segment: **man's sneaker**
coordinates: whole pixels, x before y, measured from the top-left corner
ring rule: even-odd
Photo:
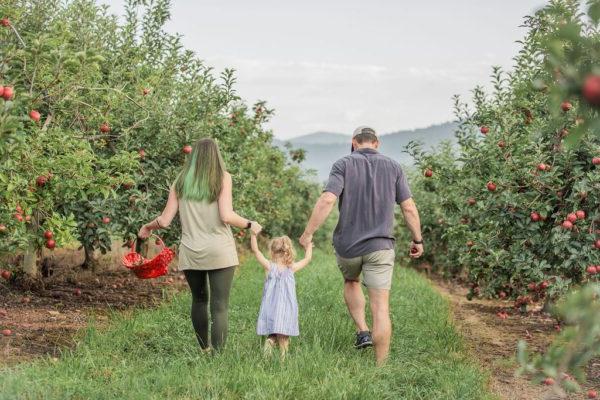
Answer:
[[[356,335],[356,342],[354,346],[357,349],[361,349],[372,346],[373,344],[371,333],[370,331],[361,331],[363,332],[358,332]]]

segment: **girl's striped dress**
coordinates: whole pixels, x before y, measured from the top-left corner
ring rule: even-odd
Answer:
[[[281,267],[274,263],[271,263],[264,285],[262,300],[260,308],[257,326],[257,335],[263,335],[278,334],[290,336],[299,336],[298,317],[298,305],[296,296],[296,292],[294,272],[289,267]]]

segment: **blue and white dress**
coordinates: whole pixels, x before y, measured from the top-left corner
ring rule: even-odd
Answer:
[[[298,306],[296,294],[296,287],[294,273],[291,268],[285,267],[279,267],[276,263],[271,263],[264,285],[262,298],[257,325],[257,335],[264,335],[278,334],[290,336],[299,336],[298,317]]]

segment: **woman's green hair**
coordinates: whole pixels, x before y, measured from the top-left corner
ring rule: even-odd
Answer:
[[[182,170],[175,181],[175,190],[178,198],[186,200],[199,201],[205,201],[211,203],[217,200],[221,191],[225,166],[217,144],[213,139],[209,138],[199,139],[194,145],[192,152],[186,161]]]

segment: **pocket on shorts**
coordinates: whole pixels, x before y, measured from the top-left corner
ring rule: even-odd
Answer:
[[[362,257],[357,257],[348,259],[340,256],[336,254],[336,260],[339,268],[341,272],[345,279],[350,280],[358,280],[360,274],[362,270]]]
[[[363,273],[363,282],[366,287],[376,289],[385,289],[389,290],[391,288],[394,264],[395,264],[395,251],[390,249],[391,250],[382,250],[371,253],[364,256]]]

